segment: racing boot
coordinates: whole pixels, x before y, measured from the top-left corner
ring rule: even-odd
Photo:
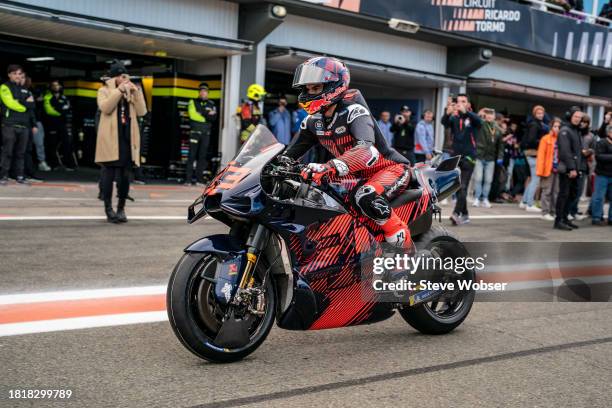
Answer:
[[[113,209],[111,200],[104,200],[104,203],[105,213],[107,217],[107,222],[112,223],[116,223],[118,222],[117,217],[117,215]]]
[[[119,198],[117,208],[117,215],[116,215],[118,224],[119,223],[124,223],[128,222],[125,212],[125,207],[126,199],[124,198]]]
[[[393,247],[398,249],[402,252],[412,255],[416,249],[412,241],[410,232],[405,222],[401,220],[395,211],[391,210],[391,215],[381,226],[385,237],[385,241]]]

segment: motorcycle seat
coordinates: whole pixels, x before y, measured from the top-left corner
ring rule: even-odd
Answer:
[[[402,194],[391,201],[390,204],[392,208],[396,208],[413,201],[415,201],[421,198],[423,194],[423,190],[420,188],[415,189],[409,189],[402,193]]]

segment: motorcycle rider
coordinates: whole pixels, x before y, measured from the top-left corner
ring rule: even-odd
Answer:
[[[338,59],[327,57],[315,57],[307,60],[296,69],[293,86],[301,91],[298,100],[309,115],[302,122],[300,132],[283,154],[291,160],[298,159],[312,147],[319,143],[335,157],[325,163],[310,163],[301,175],[305,178],[312,177],[313,181],[320,185],[324,177],[334,178],[352,175],[366,181],[351,191],[351,198],[363,215],[375,221],[382,229],[387,242],[396,247],[413,250],[414,248],[408,227],[390,206],[389,201],[396,197],[406,189],[411,179],[411,170],[408,160],[390,146],[374,122],[364,99],[357,89],[349,89],[350,73],[345,64]]]

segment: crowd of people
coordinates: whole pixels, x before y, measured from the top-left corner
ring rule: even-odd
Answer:
[[[462,186],[456,197],[455,207],[451,219],[454,225],[462,225],[470,222],[467,199],[472,198],[471,206],[489,208],[492,202],[514,202],[525,211],[541,214],[543,220],[554,221],[554,228],[567,231],[579,228],[574,222],[591,216],[593,226],[612,225],[612,209],[605,220],[603,213],[604,201],[612,199],[612,187],[610,180],[612,165],[612,112],[606,113],[603,123],[593,131],[590,117],[578,107],[571,107],[566,113],[564,118],[550,117],[543,106],[535,105],[523,126],[488,108],[474,112],[466,94],[449,99],[442,122],[450,134],[449,154],[461,155]],[[579,210],[579,202],[584,195],[592,196],[586,213]],[[473,185],[473,196],[470,192]]]
[[[463,156],[460,162],[462,188],[454,197],[455,205],[451,219],[454,225],[462,225],[470,222],[468,207],[492,208],[492,203],[516,203],[521,210],[540,215],[544,220],[554,222],[554,228],[568,231],[579,227],[573,222],[591,216],[593,225],[609,225],[612,221],[612,212],[605,218],[602,212],[606,198],[610,200],[612,193],[610,182],[612,160],[609,154],[612,141],[612,112],[607,113],[601,126],[593,131],[590,117],[576,107],[571,107],[563,119],[550,116],[542,105],[535,105],[524,122],[513,121],[491,108],[483,108],[474,112],[466,94],[448,98],[445,115],[440,119],[447,132],[446,154]],[[415,122],[410,106],[403,106],[394,117],[388,109],[380,112],[377,124],[386,141],[413,164],[431,160],[434,154],[434,112],[428,108],[424,110],[419,120]],[[287,98],[281,96],[277,107],[269,113],[268,124],[279,141],[287,145],[297,133],[305,114],[302,109],[291,113],[287,107]],[[586,213],[580,211],[578,204],[583,196],[592,197]],[[326,161],[325,157],[315,155],[306,161]]]
[[[511,202],[528,212],[541,214],[543,220],[554,221],[554,228],[569,231],[578,227],[574,222],[591,216],[593,225],[611,225],[612,209],[605,219],[603,212],[604,202],[612,198],[612,112],[606,113],[603,123],[594,130],[589,116],[576,107],[571,107],[563,118],[551,117],[543,106],[536,104],[523,123],[518,123],[487,107],[474,111],[466,94],[448,98],[445,114],[440,121],[446,130],[445,153],[460,156],[461,188],[454,197],[455,203],[451,219],[455,226],[470,223],[468,206],[489,208],[495,203]],[[58,80],[51,81],[46,91],[36,95],[24,70],[18,65],[10,65],[7,70],[8,80],[0,87],[2,132],[0,185],[5,185],[11,177],[21,184],[37,181],[35,171],[47,171],[56,166],[72,171],[77,165],[72,144],[71,125],[71,106]],[[132,167],[139,165],[140,139],[139,118],[146,113],[142,89],[131,82],[126,67],[116,61],[110,68],[104,84],[98,92],[96,163],[101,164],[100,193],[109,222],[125,222],[125,201],[128,195]],[[416,121],[411,108],[405,104],[394,117],[388,109],[381,112],[376,123],[387,142],[412,163],[428,161],[435,155],[434,112],[427,108]],[[241,121],[241,139],[260,121],[267,123],[280,142],[287,144],[298,134],[301,123],[307,115],[303,109],[289,111],[287,97],[279,96],[277,106],[269,112],[265,122],[259,104],[265,94],[263,87],[255,84],[248,88],[249,99],[238,108],[237,114]],[[206,178],[208,146],[212,124],[217,115],[216,105],[208,99],[208,84],[202,82],[199,87],[199,96],[189,102],[188,109],[191,127],[189,157],[186,168],[186,183],[204,183]],[[579,208],[580,198],[586,195],[592,198],[584,215]],[[112,206],[113,183],[117,184],[119,200],[116,213]],[[308,161],[326,161],[312,151]]]
[[[57,166],[71,171],[78,167],[73,147],[71,125],[72,108],[68,99],[63,93],[63,88],[60,82],[56,80],[51,81],[44,92],[38,92],[33,89],[32,82],[20,65],[12,64],[7,67],[8,80],[0,86],[2,136],[0,169],[0,185],[6,185],[11,177],[19,184],[27,184],[41,181],[36,175],[37,171],[49,171]]]

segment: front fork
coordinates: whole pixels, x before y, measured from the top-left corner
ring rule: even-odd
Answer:
[[[254,282],[253,274],[256,266],[259,255],[266,247],[270,236],[270,231],[260,224],[257,224],[252,227],[246,243],[247,248],[245,269],[239,284],[239,291],[252,287]]]

